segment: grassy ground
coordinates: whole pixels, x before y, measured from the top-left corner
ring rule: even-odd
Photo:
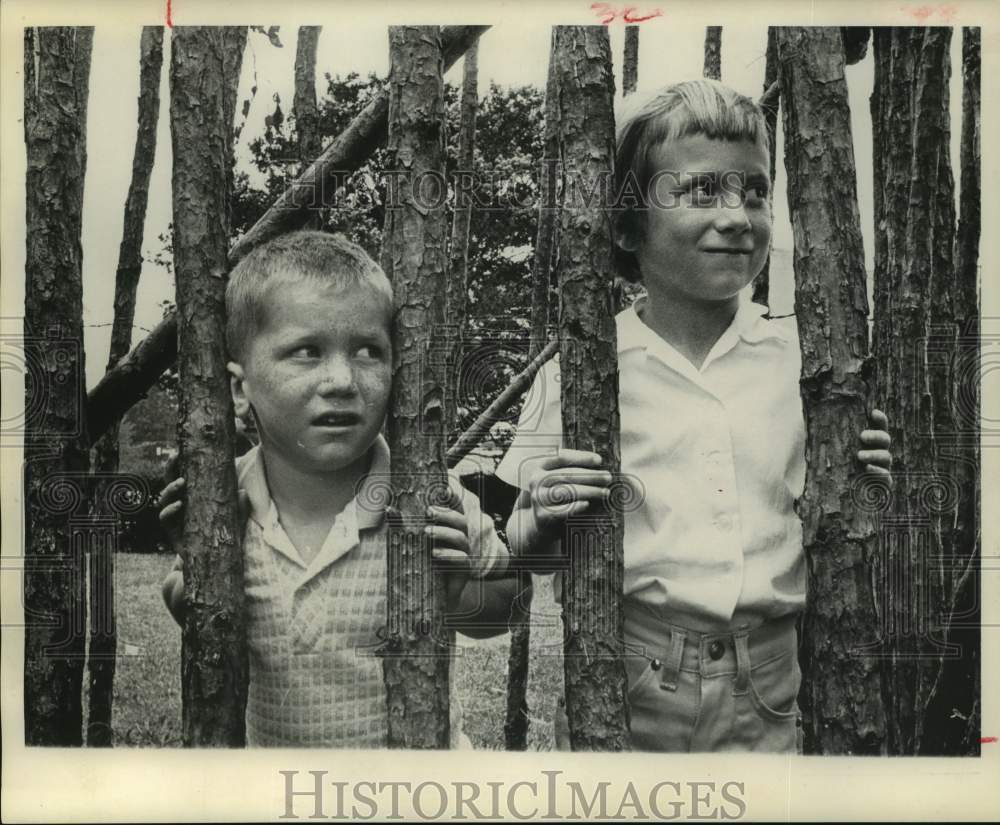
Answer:
[[[120,554],[117,561],[119,655],[116,672],[113,723],[115,744],[127,746],[180,746],[181,739],[180,632],[163,605],[160,594],[160,583],[172,564],[173,556],[149,554]],[[506,701],[508,634],[484,641],[462,640],[456,660],[456,686],[464,713],[465,729],[476,748],[502,749]],[[562,673],[560,651],[561,629],[548,580],[538,580],[533,608],[528,702],[530,711],[529,749],[546,751],[553,747],[552,722],[557,698],[562,695]]]

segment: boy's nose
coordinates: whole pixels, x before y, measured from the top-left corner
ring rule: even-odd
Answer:
[[[331,359],[325,366],[317,388],[320,394],[326,394],[350,392],[355,388],[354,374],[350,364],[344,359]]]
[[[715,218],[715,225],[721,231],[743,230],[751,228],[751,222],[746,209],[744,199],[740,194],[733,192],[724,192],[719,195]]]

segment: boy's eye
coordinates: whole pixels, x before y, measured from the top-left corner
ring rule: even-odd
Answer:
[[[319,348],[314,345],[301,345],[291,350],[290,355],[294,358],[315,358],[319,356]]]
[[[768,188],[763,185],[755,185],[748,187],[745,191],[745,196],[746,202],[755,205],[759,205],[767,200],[768,196]]]
[[[374,360],[382,358],[384,354],[384,350],[379,346],[375,344],[368,344],[358,348],[358,355],[363,358]]]

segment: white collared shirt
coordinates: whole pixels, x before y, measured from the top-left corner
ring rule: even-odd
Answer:
[[[389,477],[389,450],[381,435],[374,445],[371,467],[356,496],[336,518],[319,552],[307,565],[285,533],[268,488],[262,454],[257,447],[237,460],[238,483],[247,493],[251,510],[244,537],[245,583],[250,672],[246,719],[248,746],[319,747],[381,747],[386,745],[387,719],[381,659],[374,654],[380,643],[376,632],[386,624],[386,532],[382,497],[377,488]],[[475,575],[486,575],[508,553],[493,529],[492,520],[482,513],[477,498],[463,489],[455,475],[449,474],[450,485],[460,494],[467,521]],[[451,722],[453,747],[466,740],[461,731],[461,708],[453,689]]]
[[[794,327],[759,317],[765,308],[745,301],[699,369],[642,322],[636,310],[643,300],[617,315],[622,470],[635,488],[631,503],[625,503],[625,595],[657,610],[678,624],[711,629],[775,617],[803,609],[806,581],[800,522],[793,505],[803,488],[805,431],[799,389],[800,355]],[[503,481],[525,489],[538,461],[561,445],[559,366],[554,359],[540,371],[525,399],[516,438],[496,473]]]

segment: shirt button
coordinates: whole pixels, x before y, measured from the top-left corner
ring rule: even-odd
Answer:
[[[725,647],[722,641],[716,640],[709,645],[708,651],[709,655],[712,660],[717,660],[721,659],[725,651]]]
[[[719,529],[726,532],[732,529],[733,525],[733,520],[729,515],[723,514],[716,519],[716,524]]]

